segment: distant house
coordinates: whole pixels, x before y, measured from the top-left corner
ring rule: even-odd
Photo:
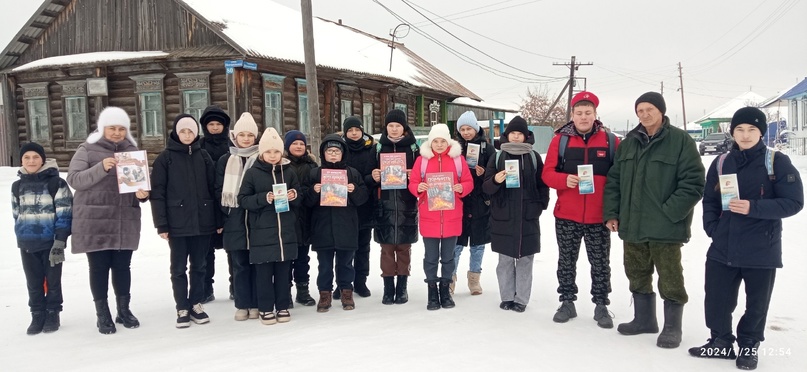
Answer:
[[[251,112],[262,129],[270,126],[284,132],[295,128],[310,134],[307,110],[308,98],[319,98],[322,135],[338,131],[344,118],[355,114],[364,118],[366,132],[379,133],[385,113],[396,107],[408,112],[409,125],[422,126],[430,123],[429,103],[441,103],[437,116],[444,123],[447,119],[447,103],[458,97],[481,98],[401,44],[395,43],[390,72],[390,41],[335,22],[314,18],[318,87],[318,92],[308,92],[306,86],[300,13],[270,1],[230,0],[46,0],[0,55],[1,104],[6,108],[0,132],[5,143],[0,148],[0,165],[19,164],[17,148],[30,140],[40,143],[64,168],[75,150],[94,129],[98,114],[105,106],[121,106],[132,117],[132,133],[153,159],[164,147],[175,116],[187,112],[198,118],[204,108],[215,103],[236,119],[243,112]]]
[[[807,137],[807,77],[781,96],[781,100],[785,101],[789,103],[788,112],[788,119],[790,130],[796,133],[796,137]]]
[[[732,117],[737,110],[743,107],[750,106],[758,106],[765,101],[764,97],[753,92],[746,92],[726,102],[695,121],[701,128],[702,133],[701,138],[705,138],[710,133],[727,131]]]

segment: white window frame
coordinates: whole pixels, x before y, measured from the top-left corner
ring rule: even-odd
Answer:
[[[66,126],[66,141],[82,141],[86,139],[89,133],[88,106],[88,100],[86,96],[71,96],[67,97],[64,97],[64,118]],[[73,108],[77,108],[80,112],[74,112],[70,110]],[[76,102],[75,104],[71,104],[71,102]]]
[[[198,121],[200,120],[203,113],[205,109],[209,106],[210,98],[209,91],[205,89],[201,89],[199,90],[182,90],[183,108],[183,112],[192,116]],[[191,96],[197,94],[204,94],[203,98],[199,99],[195,102],[191,102]],[[201,105],[198,104],[201,102]]]
[[[145,92],[139,94],[139,104],[140,102],[139,112],[142,136],[145,137],[164,137],[164,108],[162,102],[162,92]],[[158,103],[158,109],[148,109],[146,100],[150,97],[155,98]]]
[[[363,102],[362,108],[363,110],[362,115],[364,130],[365,134],[373,134],[373,122],[374,106],[372,102]]]
[[[340,101],[341,123],[343,124],[347,118],[353,115],[353,100],[341,99]]]
[[[28,140],[31,142],[36,142],[40,144],[49,144],[51,140],[50,117],[48,101],[48,98],[28,99],[26,103],[27,108],[26,116],[28,120],[29,126]],[[44,110],[38,114],[35,112],[38,108]]]

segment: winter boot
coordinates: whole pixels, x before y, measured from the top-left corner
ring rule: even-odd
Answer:
[[[657,340],[657,346],[663,348],[676,348],[680,345],[682,337],[682,318],[684,305],[670,301],[664,300],[664,309],[665,321],[664,326]]]
[[[404,304],[408,302],[408,297],[407,286],[408,276],[402,275],[397,276],[397,284],[395,288],[395,304]]]
[[[117,307],[117,314],[115,322],[121,324],[126,328],[138,328],[140,324],[138,319],[133,315],[129,307],[130,301],[130,294],[125,296],[120,296],[116,297]]]
[[[301,304],[304,306],[312,306],[316,305],[316,301],[311,297],[309,289],[309,282],[304,282],[302,283],[297,283],[296,286],[297,291],[296,294],[296,302]]]
[[[571,319],[577,317],[576,308],[573,301],[566,300],[562,302],[560,306],[557,310],[553,318],[553,321],[559,323],[563,323],[567,322]]]
[[[335,290],[333,292],[333,299],[336,300],[340,300],[341,298],[341,289],[337,286]]]
[[[384,285],[384,290],[382,298],[382,304],[391,305],[395,303],[395,290],[396,292],[394,277],[390,276],[386,276],[388,277],[383,277]]]
[[[328,312],[331,307],[332,300],[331,299],[332,294],[331,291],[320,291],[320,297],[319,301],[317,305],[317,312],[323,313]]]
[[[446,309],[455,307],[455,303],[452,298],[449,287],[452,281],[447,280],[443,279],[440,283],[439,298],[441,307]]]
[[[737,357],[733,347],[733,343],[718,337],[709,338],[707,343],[701,346],[693,347],[688,350],[689,354],[694,357],[705,358],[734,359]]]
[[[41,333],[45,324],[46,320],[46,316],[45,311],[34,311],[30,314],[32,314],[32,319],[31,323],[27,329],[27,335],[35,335]]]
[[[46,312],[45,321],[44,325],[41,332],[47,333],[51,333],[57,331],[60,327],[60,310],[47,310]]]
[[[344,310],[354,310],[355,308],[355,303],[353,297],[353,290],[347,289],[342,289],[340,299]]]
[[[469,271],[467,273],[468,285],[471,295],[481,295],[483,292],[482,288],[480,284],[480,279],[481,273],[477,273]],[[456,275],[453,280],[456,281]],[[452,293],[453,295],[453,290]]]
[[[597,325],[602,328],[609,329],[613,328],[613,323],[612,316],[609,312],[606,305],[600,304],[595,306],[594,316],[593,319],[597,321]]]
[[[366,277],[362,276],[363,277],[356,276],[354,282],[354,293],[360,297],[366,298],[371,296],[371,292],[366,285]]]
[[[655,293],[643,294],[633,293],[634,309],[634,318],[631,322],[619,324],[617,329],[620,334],[627,335],[634,335],[646,333],[655,333],[659,332],[656,314],[656,302]]]
[[[738,350],[736,362],[736,368],[743,370],[756,370],[758,363],[758,351],[760,344],[759,342],[751,339],[738,339]]]
[[[457,277],[456,274],[453,274],[452,277],[452,281],[449,285],[449,290],[450,294],[454,295],[455,286],[457,281]]]
[[[97,326],[100,333],[105,334],[112,334],[116,332],[116,328],[114,323],[112,319],[107,300],[103,299],[104,300],[94,300],[95,304],[97,319]]]
[[[436,281],[428,282],[428,293],[427,306],[427,310],[437,310],[441,308],[439,295],[438,290],[438,285]]]

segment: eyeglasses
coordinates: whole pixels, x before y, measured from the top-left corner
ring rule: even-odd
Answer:
[[[326,150],[325,149],[325,153],[331,155],[338,155],[342,153],[342,152],[340,149],[336,148],[331,148]]]

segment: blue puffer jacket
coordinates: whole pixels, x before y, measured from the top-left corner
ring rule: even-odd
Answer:
[[[12,209],[15,222],[15,231],[18,247],[29,253],[51,249],[54,240],[66,241],[71,232],[72,216],[72,205],[73,197],[66,181],[60,178],[58,168],[55,159],[48,159],[36,174],[28,174],[22,167],[18,173],[20,180],[14,182],[12,186]],[[53,199],[49,190],[49,182],[55,177],[59,187]]]
[[[750,200],[750,210],[748,215],[744,215],[722,210],[721,196],[718,185],[718,174],[717,165],[719,157],[713,161],[708,171],[703,201],[703,224],[705,232],[712,238],[712,243],[707,253],[707,258],[732,267],[755,268],[782,268],[782,219],[796,214],[803,208],[804,196],[802,181],[798,172],[786,155],[778,152],[774,153],[774,165],[775,181],[770,181],[765,164],[765,145],[761,142],[754,147],[741,152],[736,144],[725,158],[722,168],[722,175],[736,173],[741,200]]]

